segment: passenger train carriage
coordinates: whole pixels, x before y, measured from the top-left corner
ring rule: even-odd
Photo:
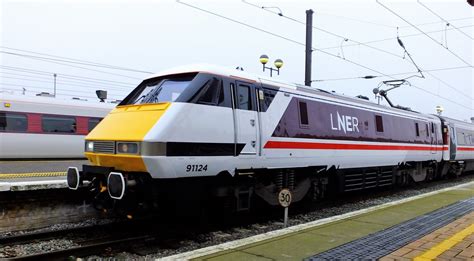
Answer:
[[[464,133],[474,134],[474,125],[436,116],[377,105],[363,99],[351,98],[308,87],[278,82],[237,71],[207,66],[197,66],[166,71],[152,76],[145,80],[120,103],[86,138],[86,156],[92,164],[84,166],[81,173],[75,168],[68,169],[68,184],[73,190],[85,186],[93,189],[95,207],[104,208],[122,206],[129,209],[164,204],[198,206],[214,199],[235,210],[247,210],[254,199],[258,198],[271,205],[277,205],[277,194],[283,188],[290,188],[295,202],[307,197],[319,198],[332,191],[349,191],[425,180],[447,175],[459,175],[474,159],[472,138],[461,146],[451,145],[457,141],[447,134],[461,127]],[[458,151],[465,146],[467,153]]]
[[[44,97],[33,97],[21,95],[2,94],[0,98],[0,159],[10,160],[39,159],[49,159],[84,158],[84,138],[114,106],[112,104],[94,103],[77,100],[63,100],[58,98]]]

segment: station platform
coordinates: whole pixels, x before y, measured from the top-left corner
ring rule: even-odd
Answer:
[[[37,190],[44,189],[63,188],[67,187],[66,180],[66,172],[68,167],[73,166],[81,169],[83,164],[87,164],[88,160],[37,160],[33,161],[0,161],[0,191],[16,191]]]
[[[168,257],[163,260],[304,260],[381,260],[385,261],[398,260],[474,260],[474,182],[436,191],[333,217],[315,221],[255,236]]]

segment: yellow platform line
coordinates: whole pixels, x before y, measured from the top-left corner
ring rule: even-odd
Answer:
[[[457,233],[438,244],[433,247],[419,256],[415,257],[413,261],[421,261],[432,260],[436,258],[444,252],[450,249],[455,245],[459,243],[465,238],[469,236],[474,233],[474,224],[471,224],[470,226]]]
[[[51,177],[62,176],[66,176],[67,172],[62,171],[60,172],[42,172],[22,173],[10,173],[4,174],[0,173],[0,179],[10,179],[19,178],[38,177]]]

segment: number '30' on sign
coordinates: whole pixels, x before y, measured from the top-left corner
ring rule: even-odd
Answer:
[[[286,208],[287,207],[291,204],[292,199],[292,195],[289,189],[283,189],[279,192],[278,197],[279,204],[281,205],[281,206]]]

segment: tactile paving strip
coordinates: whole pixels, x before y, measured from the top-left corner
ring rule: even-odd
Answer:
[[[458,202],[394,226],[373,234],[361,238],[326,251],[305,259],[309,261],[324,260],[374,260],[384,256],[432,232],[437,229],[446,225],[452,222],[456,219],[472,211],[474,204],[474,197],[469,199]]]
[[[0,179],[22,178],[27,177],[42,177],[59,176],[65,175],[65,174],[69,166],[77,167],[81,169],[83,164],[88,164],[88,160],[51,160],[49,161],[39,160],[37,161],[0,161]]]

